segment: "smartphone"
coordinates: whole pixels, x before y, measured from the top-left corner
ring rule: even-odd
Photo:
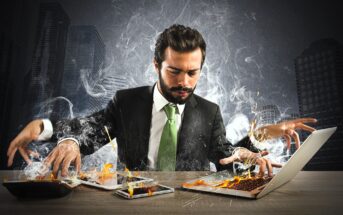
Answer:
[[[158,184],[154,184],[156,185],[140,187],[133,188],[133,193],[134,194],[130,195],[128,188],[122,189],[115,191],[115,195],[116,194],[127,199],[134,199],[138,198],[149,197],[163,194],[172,193],[174,192],[174,188],[173,188]]]

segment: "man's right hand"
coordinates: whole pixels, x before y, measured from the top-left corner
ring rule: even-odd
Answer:
[[[53,173],[56,177],[60,165],[62,164],[62,176],[66,176],[68,173],[68,169],[71,163],[75,161],[76,171],[79,172],[81,164],[81,157],[79,147],[74,141],[70,140],[66,140],[57,145],[44,161],[49,168],[53,163]],[[11,142],[7,152],[8,160],[8,166],[12,166],[14,157],[17,149],[27,164],[31,164],[32,162],[29,155],[38,156],[38,154],[32,151],[27,149],[27,147],[32,141],[36,141],[44,128],[42,120],[38,119],[30,122]]]
[[[39,136],[43,129],[43,124],[42,120],[38,119],[30,122],[11,142],[7,152],[8,160],[8,166],[12,166],[14,157],[17,150],[18,150],[25,161],[29,164],[33,163],[30,159],[29,155],[31,155],[35,156],[34,152],[31,151],[27,149],[28,144],[38,139]]]
[[[75,162],[76,171],[78,172],[80,171],[81,163],[81,156],[80,152],[79,147],[73,140],[64,140],[64,141],[58,144],[48,156],[45,160],[44,162],[49,168],[53,163],[53,176],[57,176],[58,171],[60,166],[61,166],[61,175],[63,176],[67,176],[69,167],[72,162]]]

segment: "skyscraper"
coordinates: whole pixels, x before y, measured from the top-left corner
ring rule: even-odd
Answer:
[[[336,133],[331,138],[320,150],[310,162],[305,169],[310,170],[343,170],[343,162],[342,158],[343,150],[343,133],[342,129],[343,115],[342,87],[343,83],[343,52],[342,45],[338,42],[332,39],[323,39],[313,42],[308,48],[304,50],[302,54],[295,59],[295,67],[299,107],[299,112],[302,117],[313,117],[319,119],[316,128],[324,128],[338,126]]]
[[[70,22],[68,16],[63,9],[60,4],[52,2],[53,3],[42,3],[40,4],[36,38],[36,43],[35,52],[33,57],[31,70],[25,75],[25,79],[26,87],[24,87],[24,94],[26,99],[25,103],[26,119],[31,119],[35,116],[44,117],[49,117],[51,112],[51,107],[45,105],[42,103],[58,95],[60,91],[63,72],[65,51],[68,28]]]
[[[275,105],[265,105],[260,107],[256,109],[257,117],[257,123],[259,126],[264,125],[270,124],[274,124],[280,120],[281,115],[279,110],[277,106]]]
[[[95,26],[88,25],[86,26],[71,26],[68,35],[68,39],[66,51],[65,65],[63,82],[62,95],[71,101],[78,112],[82,112],[87,109],[87,112],[92,112],[101,108],[100,101],[102,95],[95,95],[94,91],[102,92],[102,89],[96,87],[101,87],[100,82],[102,69],[104,65],[105,57],[105,45],[100,36]]]
[[[20,87],[23,86],[23,74],[31,67],[32,55],[34,49],[33,45],[36,31],[31,30],[36,28],[37,24],[37,16],[39,3],[34,1],[16,0],[2,2],[0,9],[0,92],[0,155],[0,169],[6,169],[7,159],[6,152],[10,141],[18,132],[18,127],[19,129],[22,122],[21,115],[22,109],[23,91]]]

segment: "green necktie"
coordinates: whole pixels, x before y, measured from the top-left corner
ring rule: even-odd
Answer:
[[[175,122],[176,117],[175,116],[176,106],[171,104],[169,104],[164,107],[164,110],[168,118],[163,130],[162,134],[158,153],[157,166],[157,170],[164,171],[175,171],[176,159],[177,133],[176,120]]]

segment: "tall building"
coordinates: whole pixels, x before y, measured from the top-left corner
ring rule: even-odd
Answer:
[[[102,69],[104,65],[105,57],[105,45],[95,26],[71,26],[69,30],[66,52],[65,64],[62,95],[64,96],[72,102],[77,112],[82,112],[86,111],[87,113],[95,111],[101,108],[101,95],[95,95],[91,92],[97,91],[102,92],[102,89],[97,89],[97,87],[101,86],[102,73]]]
[[[343,162],[342,158],[343,150],[343,133],[342,129],[343,115],[343,99],[342,95],[343,77],[343,49],[340,43],[332,39],[323,39],[314,42],[299,56],[295,60],[295,66],[296,78],[299,106],[299,112],[302,117],[310,117],[317,118],[318,122],[315,128],[323,128],[339,126],[336,132],[314,157],[305,168],[308,170],[343,170]]]
[[[10,141],[15,137],[22,122],[21,115],[22,109],[23,92],[21,88],[24,82],[24,74],[31,66],[34,49],[33,45],[35,37],[35,31],[32,30],[36,28],[37,22],[39,3],[35,1],[15,0],[10,1],[5,1],[1,4],[0,11],[0,95],[0,169],[6,169],[7,159],[6,152]]]
[[[41,3],[39,9],[38,23],[37,27],[35,52],[33,57],[31,70],[25,75],[25,81],[26,85],[24,94],[26,99],[25,104],[25,110],[27,111],[24,118],[31,119],[34,117],[49,117],[51,112],[51,106],[42,105],[45,101],[59,95],[61,87],[63,73],[65,52],[65,48],[67,40],[67,34],[70,21],[68,16],[59,3],[51,2],[53,3]]]
[[[274,124],[280,120],[281,115],[279,110],[277,106],[275,105],[265,105],[260,107],[256,109],[257,117],[257,122],[258,126],[270,124]]]

